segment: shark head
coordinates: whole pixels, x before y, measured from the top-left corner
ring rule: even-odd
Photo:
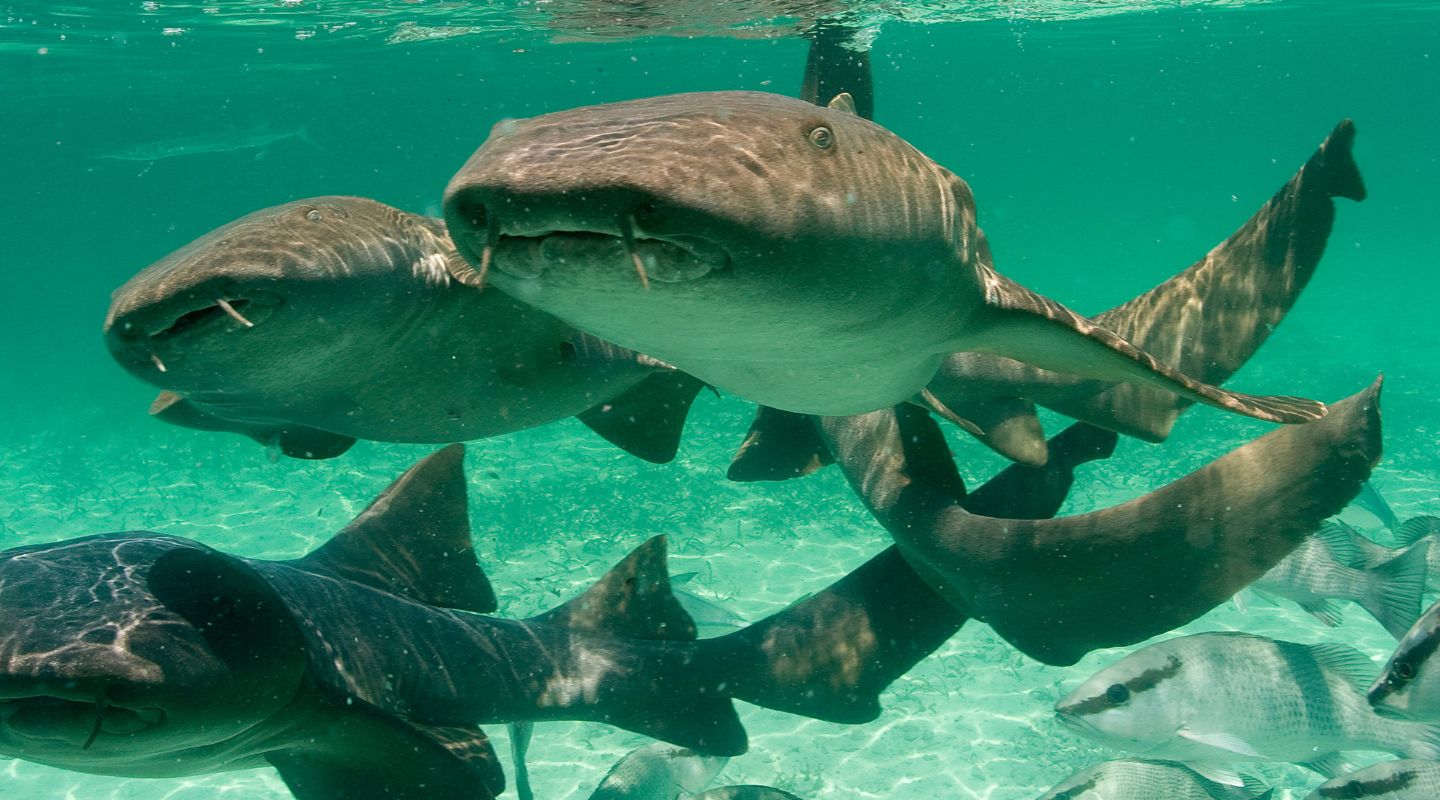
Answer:
[[[111,354],[121,366],[145,382],[216,408],[263,409],[305,407],[337,394],[336,371],[351,371],[357,360],[378,358],[401,331],[419,328],[428,298],[449,284],[444,261],[454,256],[440,224],[367,199],[324,196],[260,210],[212,231],[140,272],[114,292],[103,333]]]
[[[900,138],[843,107],[828,108],[781,96],[754,92],[710,92],[674,95],[589,107],[501,123],[447,187],[443,209],[457,248],[471,265],[461,280],[492,281],[505,291],[599,336],[680,365],[686,357],[725,358],[728,352],[781,342],[797,358],[812,341],[884,320],[910,304],[923,301],[954,276],[941,265],[976,239],[969,188]]]
[[[230,623],[212,626],[222,610],[212,609],[204,624],[193,608],[168,606],[151,588],[152,572],[208,550],[187,540],[147,532],[95,536],[56,544],[18,548],[0,553],[0,754],[78,771],[143,776],[193,774],[212,759],[231,760],[252,744],[254,729],[292,702],[300,686],[304,662],[298,633],[287,620],[264,618],[275,605],[255,597],[233,596],[224,600]]]

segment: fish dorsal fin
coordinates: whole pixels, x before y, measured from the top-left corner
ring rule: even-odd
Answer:
[[[1361,693],[1366,692],[1376,676],[1377,668],[1370,658],[1360,651],[1349,645],[1337,643],[1323,643],[1304,646],[1322,667],[1342,677]]]
[[[496,597],[476,557],[471,543],[463,465],[463,445],[450,445],[420,461],[388,487],[364,511],[323,546],[298,561],[304,569],[360,583],[427,604],[484,613],[496,610]]]
[[[1396,541],[1402,545],[1409,545],[1429,536],[1440,534],[1440,517],[1423,515],[1410,518],[1398,526],[1395,532]]]
[[[1335,561],[1346,566],[1357,568],[1364,566],[1365,558],[1354,538],[1360,535],[1347,524],[1338,520],[1326,520],[1313,535],[1327,550]]]
[[[661,535],[652,538],[634,550],[581,595],[535,619],[546,623],[563,625],[573,630],[603,632],[641,639],[686,641],[696,639],[696,625],[672,594],[666,561],[666,539]]]
[[[603,438],[634,456],[656,463],[667,463],[674,459],[691,405],[705,383],[683,372],[656,372],[617,397],[587,410],[576,416],[580,421]]]
[[[855,100],[849,92],[841,92],[833,97],[827,105],[827,108],[849,114],[858,116]]]

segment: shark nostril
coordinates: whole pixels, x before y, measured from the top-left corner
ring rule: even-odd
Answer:
[[[458,206],[459,218],[473,230],[485,230],[488,226],[488,216],[485,204],[476,197],[467,197]]]

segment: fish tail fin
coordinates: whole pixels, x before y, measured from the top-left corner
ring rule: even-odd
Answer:
[[[1393,528],[1396,540],[1403,545],[1410,545],[1430,537],[1440,535],[1440,517],[1424,515],[1411,518]]]
[[[598,691],[617,695],[609,698],[597,720],[691,749],[702,755],[736,756],[744,753],[749,745],[726,688],[728,666],[721,661],[691,658],[704,643],[695,644],[696,625],[672,592],[667,566],[666,541],[662,534],[640,545],[582,594],[531,621],[563,626],[571,631],[606,634],[632,639],[683,643],[685,650],[677,652],[675,668],[657,671],[649,681],[631,680],[625,683],[632,690],[603,686]]]
[[[1410,546],[1394,558],[1371,569],[1367,577],[1369,586],[1359,603],[1397,639],[1401,639],[1422,613],[1422,599],[1428,571],[1428,542],[1422,542]]]
[[[1407,723],[1413,726],[1409,740],[1396,750],[1396,754],[1404,758],[1432,761],[1440,761],[1440,723]]]
[[[727,691],[734,697],[768,708],[833,722],[856,723],[871,721],[880,714],[879,693],[955,633],[967,618],[922,580],[893,545],[836,583],[751,626],[719,638],[700,643],[729,668]]]

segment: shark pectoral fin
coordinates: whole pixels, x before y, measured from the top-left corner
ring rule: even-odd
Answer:
[[[695,624],[672,593],[668,572],[665,536],[653,537],[635,549],[581,595],[533,619],[538,622],[563,626],[575,631],[604,632],[637,639],[683,641],[695,640],[697,634]]]
[[[304,636],[290,609],[269,583],[242,559],[197,546],[169,551],[156,559],[145,576],[149,590],[165,608],[189,622],[202,635],[210,651],[228,667],[230,677],[224,688],[225,702],[244,706],[246,712],[262,720],[284,708],[300,693],[308,661]]]
[[[960,504],[970,513],[989,517],[1031,519],[1053,518],[1067,497],[1075,479],[1074,470],[1084,463],[1109,457],[1118,441],[1118,433],[1084,423],[1075,423],[1047,442],[1049,460],[1038,468],[1015,463],[968,495]]]
[[[505,780],[498,758],[479,728],[428,726],[360,706],[333,713],[333,720],[323,726],[321,735],[310,737],[308,745],[273,751],[265,755],[297,800],[356,800],[360,798],[383,798],[387,800],[437,800],[441,798],[464,798],[468,800],[492,800],[504,790]]]
[[[730,480],[739,482],[780,481],[807,475],[833,463],[833,458],[821,437],[814,417],[762,406],[757,407],[757,412],[745,439],[730,465],[727,476]]]
[[[691,405],[705,383],[683,372],[659,372],[648,376],[638,384],[615,398],[578,414],[577,419],[603,438],[634,456],[656,463],[668,463],[674,459]]]
[[[1225,732],[1202,733],[1182,728],[1176,733],[1180,737],[1195,743],[1252,758],[1265,758],[1254,746],[1237,736]],[[1242,786],[1243,782],[1237,775],[1231,785]]]
[[[906,553],[944,579],[963,599],[964,607],[1025,653],[1045,663],[1069,665],[1094,648],[1129,645],[1189,622],[1230,597],[1263,574],[1359,492],[1380,454],[1379,380],[1368,389],[1337,404],[1329,417],[1316,423],[1281,428],[1142,498],[1097,512],[1053,520],[1004,520],[971,515],[957,508],[937,512],[922,525],[885,525]]]
[[[953,349],[986,352],[1018,360],[1041,368],[1107,381],[1137,383],[1157,387],[1181,397],[1252,418],[1283,423],[1298,423],[1319,419],[1325,415],[1325,406],[1317,401],[1287,396],[1258,396],[1242,394],[1201,382],[1166,364],[1119,335],[1052,300],[1039,295],[988,269],[984,269],[985,301],[990,310],[986,320],[976,322],[975,330],[955,341]]]
[[[342,455],[357,441],[353,438],[306,427],[278,422],[266,423],[231,420],[214,413],[180,395],[163,390],[150,405],[149,415],[165,423],[196,430],[232,433],[246,436],[263,445],[276,444],[282,452],[292,457],[304,459],[326,459]]]
[[[295,562],[306,570],[337,576],[431,605],[489,614],[497,608],[496,596],[473,550],[468,514],[462,445],[456,444],[444,448],[418,462],[380,494],[359,516],[321,547]]]
[[[891,547],[826,589],[740,631],[701,644],[724,649],[726,663],[735,673],[731,681],[735,697],[764,707],[835,722],[852,723],[868,722],[880,714],[879,693],[947,640],[968,619],[918,576],[895,546]]]

